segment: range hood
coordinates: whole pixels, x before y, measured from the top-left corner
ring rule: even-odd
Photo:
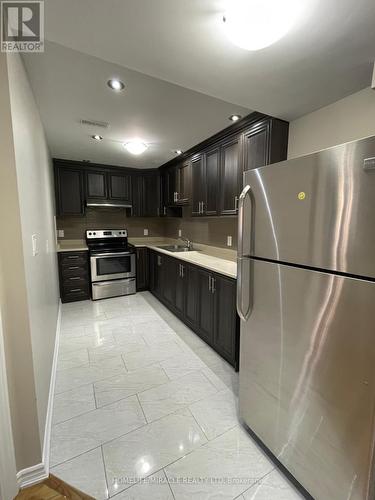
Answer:
[[[114,208],[132,208],[132,204],[128,203],[120,202],[116,202],[112,201],[110,202],[106,200],[102,200],[104,201],[87,201],[86,206],[89,207],[93,207]]]

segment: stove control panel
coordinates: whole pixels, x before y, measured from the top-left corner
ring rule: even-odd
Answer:
[[[86,230],[86,239],[94,239],[115,238],[126,238],[128,234],[126,229],[113,229],[109,230]]]

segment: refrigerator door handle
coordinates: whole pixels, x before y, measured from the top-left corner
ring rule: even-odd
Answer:
[[[251,267],[251,261],[249,257],[252,250],[253,232],[252,227],[253,209],[252,204],[251,189],[250,185],[246,185],[239,198],[238,211],[238,247],[237,270],[237,310],[238,314],[242,320],[246,321],[250,316],[252,308],[251,279],[250,273]],[[249,208],[250,224],[245,228],[245,203],[248,196],[249,200]],[[244,230],[246,230],[248,237],[247,242],[244,242]]]

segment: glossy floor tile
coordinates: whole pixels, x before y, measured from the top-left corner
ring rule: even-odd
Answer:
[[[245,500],[304,500],[302,495],[279,471],[275,470],[266,476],[258,483],[242,494]]]
[[[241,428],[236,427],[170,465],[165,470],[176,499],[187,500],[192,498],[203,499],[219,498],[224,499],[233,499],[238,495],[272,470],[274,466],[258,447]],[[191,481],[184,481],[180,478],[191,478]]]
[[[102,444],[142,426],[146,423],[142,409],[136,396],[130,396],[130,397],[73,418],[57,425],[53,426],[51,440],[51,464],[56,465],[75,457]]]
[[[190,413],[180,412],[160,419],[109,443],[102,445],[110,495],[130,486],[134,480],[145,477],[162,468],[181,457],[200,447],[206,440],[202,431]]]
[[[51,469],[51,473],[63,480],[75,486],[77,488],[98,500],[106,500],[108,497],[108,491],[102,454],[102,449],[99,447]]]
[[[273,473],[274,466],[242,428],[238,415],[238,376],[228,364],[148,292],[95,302],[88,301],[62,305],[62,323],[56,380],[51,445],[51,466],[55,475],[98,499],[137,500],[217,499],[296,500],[298,493],[278,472]]]

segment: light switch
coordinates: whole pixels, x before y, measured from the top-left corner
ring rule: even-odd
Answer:
[[[231,247],[232,245],[232,236],[227,236],[227,246]]]
[[[37,240],[37,236],[38,235],[34,234],[32,236],[32,255],[35,257],[38,253]]]
[[[64,238],[64,230],[59,229],[58,232],[58,237],[60,238]]]
[[[145,229],[143,230],[144,236],[148,236],[149,234],[149,230],[147,229]]]
[[[182,237],[182,231],[180,228],[178,231],[178,237]]]

